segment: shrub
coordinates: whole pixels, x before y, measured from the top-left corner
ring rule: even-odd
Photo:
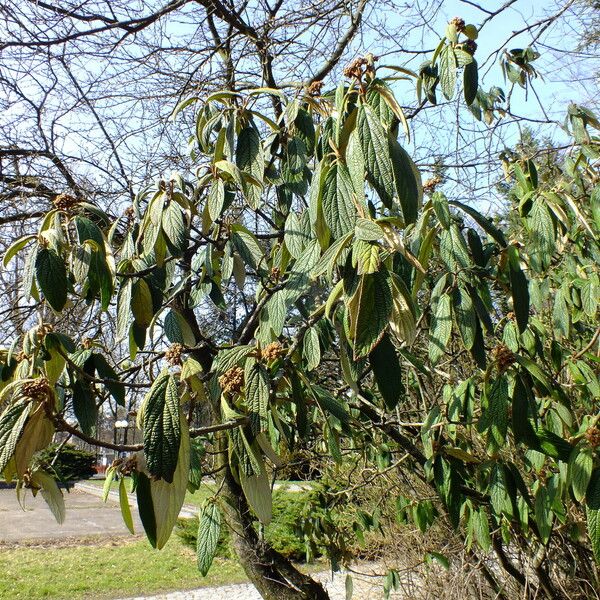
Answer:
[[[72,482],[92,477],[96,473],[95,466],[96,458],[94,454],[71,445],[67,444],[61,447],[59,444],[53,444],[43,451],[39,455],[41,461],[51,465],[61,481],[66,482]],[[55,458],[58,450],[58,457]]]

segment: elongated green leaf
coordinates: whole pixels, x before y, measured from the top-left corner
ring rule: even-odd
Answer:
[[[245,392],[250,418],[252,432],[256,435],[261,432],[267,430],[268,424],[268,406],[270,390],[270,382],[267,369],[253,358],[247,358],[245,366]]]
[[[593,467],[593,454],[590,448],[575,448],[572,453],[568,465],[568,480],[573,489],[573,493],[577,501],[581,501],[585,498],[588,486],[592,475]]]
[[[513,303],[513,307],[517,323],[520,333],[523,333],[527,327],[529,319],[529,298],[528,281],[520,267],[518,251],[514,246],[508,247],[509,259],[509,273]]]
[[[31,480],[33,484],[41,487],[41,493],[49,508],[58,523],[61,524],[64,522],[66,514],[64,499],[63,495],[58,486],[55,479],[49,474],[39,469],[31,473]]]
[[[342,164],[334,164],[329,169],[325,177],[324,186],[322,194],[322,208],[325,221],[335,238],[340,238],[352,230],[353,230],[357,216],[355,204],[353,199],[354,195],[352,183],[346,166]]]
[[[150,324],[154,313],[151,290],[147,282],[143,279],[137,279],[132,287],[131,296],[131,310],[137,325],[143,328],[147,328]]]
[[[203,505],[199,515],[199,523],[197,539],[197,562],[200,573],[204,576],[206,576],[213,561],[217,547],[220,534],[221,524],[221,515],[218,506],[213,502],[208,502]]]
[[[396,140],[390,139],[389,144],[395,188],[401,205],[403,219],[406,225],[416,222],[423,192],[422,191],[421,176],[415,164],[409,155],[404,149]]]
[[[23,401],[19,401],[8,406],[0,416],[0,474],[4,469],[12,457],[31,408],[31,404]]]
[[[444,95],[448,100],[452,99],[454,95],[456,84],[456,76],[457,62],[453,47],[449,44],[444,46],[439,55],[439,73],[441,88]]]
[[[169,483],[173,482],[173,477],[177,464],[181,440],[179,396],[175,379],[167,372],[163,372],[155,381],[146,397],[142,408],[144,436],[144,452],[148,471],[156,479],[163,479]]]
[[[347,308],[349,312],[350,330],[350,340],[353,346],[355,360],[366,356],[380,340],[387,325],[388,325],[393,303],[389,275],[384,269],[375,273],[361,276],[357,289],[348,302]]]
[[[7,267],[9,263],[15,255],[27,245],[32,240],[36,239],[36,235],[26,235],[13,242],[6,251],[4,255],[2,263],[4,267]]]
[[[181,434],[181,440],[177,462],[177,467],[173,475],[173,481],[170,483],[163,479],[150,481],[151,504],[156,528],[156,548],[161,549],[167,542],[178,519],[180,511],[184,501],[188,485],[191,453],[189,432],[185,415],[181,414],[179,426]]]
[[[433,364],[437,363],[446,350],[449,342],[452,329],[451,298],[449,294],[443,294],[438,301],[436,311],[431,324],[429,339],[429,356],[430,360]]]
[[[377,386],[384,400],[386,406],[388,410],[394,410],[404,394],[404,387],[402,383],[402,375],[400,362],[394,346],[390,339],[389,335],[385,333],[381,340],[370,353],[369,358],[370,363]]]
[[[470,351],[474,344],[477,324],[476,322],[477,318],[471,298],[468,292],[465,288],[456,288],[453,294],[453,299],[454,315],[457,326],[466,349]]]
[[[268,477],[263,463],[261,473],[247,476],[241,469],[239,474],[241,486],[245,496],[250,506],[262,524],[267,525],[271,522],[272,516],[272,499],[271,490]]]
[[[184,251],[187,246],[186,229],[182,212],[179,206],[176,202],[171,201],[167,206],[162,215],[162,229],[172,250],[178,255]]]
[[[67,272],[63,259],[52,249],[39,246],[35,261],[35,273],[38,286],[48,303],[55,311],[59,312],[64,308],[67,298]]]
[[[303,339],[303,357],[306,362],[306,367],[308,371],[312,371],[319,366],[321,359],[321,354],[319,338],[317,330],[315,327],[310,327],[306,332]]]
[[[195,336],[190,326],[182,314],[172,308],[164,319],[164,328],[165,334],[171,343],[179,343],[192,348],[195,344]]]
[[[131,322],[131,306],[133,282],[131,278],[127,278],[120,288],[117,300],[117,328],[116,333],[118,341],[124,340],[128,333]]]
[[[224,373],[235,366],[240,366],[245,360],[248,355],[253,350],[253,346],[247,345],[240,345],[232,348],[221,350],[214,361],[213,366],[214,371],[218,374]]]
[[[507,247],[507,242],[504,235],[501,230],[494,225],[491,220],[484,216],[473,208],[458,201],[453,200],[448,203],[459,208],[473,218],[478,225],[496,241],[503,247]]]
[[[463,75],[463,87],[465,102],[469,106],[474,102],[477,95],[478,87],[478,66],[476,60],[474,58],[464,66]]]
[[[359,107],[356,126],[364,160],[368,180],[375,190],[386,207],[391,209],[394,192],[394,179],[387,133],[370,106],[364,104]]]
[[[125,483],[125,478],[121,477],[119,484],[119,496],[120,506],[122,517],[124,522],[131,534],[135,534],[133,520]]]

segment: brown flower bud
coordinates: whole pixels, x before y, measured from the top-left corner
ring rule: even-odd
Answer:
[[[507,370],[515,361],[515,356],[513,352],[504,344],[500,344],[494,348],[494,356],[497,363],[499,372],[503,372]]]
[[[66,212],[70,210],[79,203],[78,199],[68,194],[59,194],[54,198],[53,203],[55,207],[59,210]]]
[[[244,370],[237,366],[230,369],[220,376],[218,381],[224,393],[236,394],[240,392],[244,384]]]
[[[179,343],[175,343],[168,348],[165,353],[165,359],[173,366],[180,366],[182,363],[182,355],[184,350],[184,346]]]
[[[319,96],[321,93],[324,83],[323,81],[313,81],[307,88],[307,93],[311,96]]]
[[[272,361],[286,354],[286,350],[282,347],[280,343],[276,341],[267,345],[266,347],[262,349],[261,356],[267,363]]]
[[[449,23],[454,26],[459,33],[463,32],[466,26],[465,20],[459,17],[455,17],[451,19]]]
[[[24,395],[34,400],[44,401],[51,395],[51,388],[49,382],[46,378],[41,377],[31,381],[29,381],[23,384],[22,390]]]
[[[594,449],[600,447],[600,430],[598,427],[592,426],[585,432],[585,436],[590,446]]]

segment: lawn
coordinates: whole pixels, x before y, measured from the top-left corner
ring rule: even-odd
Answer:
[[[207,577],[202,577],[197,570],[194,552],[185,546],[175,534],[161,551],[153,550],[146,539],[115,540],[102,542],[95,545],[56,548],[22,547],[0,550],[0,570],[4,576],[0,580],[0,598],[23,599],[51,598],[55,599],[104,598],[119,598],[149,594],[242,582],[246,579],[241,567],[233,560],[216,559]]]

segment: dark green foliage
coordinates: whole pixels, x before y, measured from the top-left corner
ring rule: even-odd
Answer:
[[[77,448],[71,444],[67,444],[61,447],[59,444],[52,444],[39,453],[39,460],[42,462],[52,466],[60,481],[65,482],[74,482],[90,478],[96,474],[94,466],[96,463],[96,455],[90,452]]]

